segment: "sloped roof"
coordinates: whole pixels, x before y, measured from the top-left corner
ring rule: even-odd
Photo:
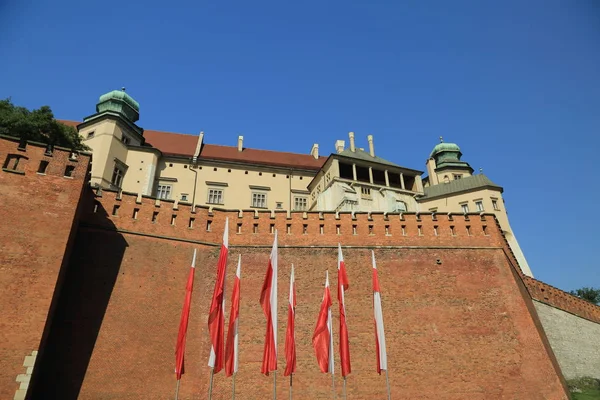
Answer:
[[[439,197],[455,193],[466,192],[477,189],[488,188],[493,188],[502,192],[503,188],[493,183],[488,177],[482,174],[472,176],[454,180],[447,183],[440,183],[436,185],[425,187],[424,192],[425,196],[420,199],[423,199]]]
[[[348,148],[344,149],[339,155],[360,160],[369,162],[373,162],[391,166],[402,168],[402,167],[394,163],[377,156],[373,157],[367,152],[356,147],[354,153]]]
[[[328,158],[322,156],[316,159],[311,154],[304,154],[245,148],[240,153],[236,146],[228,146],[208,144],[203,144],[199,158],[204,159],[247,163],[302,169],[319,170]],[[193,157],[198,141],[198,135],[193,135],[151,130],[144,130],[143,135],[147,144],[159,150],[166,155],[171,155]],[[59,121],[66,125],[77,127],[81,122],[63,120]]]

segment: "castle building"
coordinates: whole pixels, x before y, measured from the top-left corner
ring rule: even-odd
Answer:
[[[100,95],[95,114],[84,118],[83,122],[61,121],[76,127],[93,153],[91,185],[184,203],[236,210],[343,211],[392,213],[401,212],[468,213],[490,212],[495,213],[525,275],[534,276],[510,226],[502,197],[503,189],[481,173],[474,175],[471,166],[461,159],[462,154],[457,144],[441,142],[434,147],[427,161],[427,176],[422,178],[423,172],[403,166],[376,156],[373,135],[367,135],[368,150],[357,147],[354,132],[349,132],[349,148],[342,139],[335,142],[335,152],[326,157],[319,154],[319,144],[313,144],[308,154],[269,151],[244,147],[244,137],[239,135],[237,147],[205,143],[205,133],[192,135],[146,130],[136,124],[140,115],[140,104],[122,89]]]
[[[295,399],[329,398],[332,394],[332,379],[319,371],[311,341],[322,298],[324,272],[329,270],[333,287],[336,283],[338,246],[342,246],[351,287],[345,295],[353,370],[344,383],[354,398],[386,398],[386,385],[394,395],[410,399],[569,399],[565,379],[600,378],[600,307],[525,275],[502,218],[502,189],[461,161],[460,148],[449,143],[438,143],[428,162],[428,176],[377,157],[372,144],[367,152],[356,147],[351,134],[349,149],[342,144],[327,158],[314,154],[300,155],[203,144],[198,137],[134,129],[139,107],[121,91],[102,97],[97,113],[78,126],[94,151],[77,154],[68,149],[0,135],[0,269],[0,399],[163,399],[173,396],[176,340],[192,255],[196,266],[180,399],[205,398],[210,386],[216,398],[227,398],[232,392],[232,380],[219,373],[212,378],[206,363],[212,346],[206,318],[214,291],[215,271],[225,229],[229,236],[225,292],[230,293],[239,254],[242,260],[239,344],[239,369],[233,389],[239,398],[263,398],[272,395],[273,380],[259,373],[265,335],[265,319],[259,300],[276,231],[279,283],[287,282],[295,265],[298,317],[295,324],[298,367],[293,379]],[[377,342],[373,330],[372,258],[377,262],[385,323],[390,383],[375,368]],[[281,339],[287,314],[287,302],[280,301],[276,314]],[[265,207],[247,207],[256,193],[265,193]],[[274,381],[278,392],[289,390],[286,378]],[[333,375],[337,396],[341,395],[342,377]],[[280,341],[278,359],[282,371],[284,364],[284,344]],[[222,190],[221,199],[211,199],[209,189]],[[294,196],[307,198],[306,204],[294,205]],[[278,298],[288,295],[281,283]],[[332,307],[332,317],[338,319],[337,307]]]

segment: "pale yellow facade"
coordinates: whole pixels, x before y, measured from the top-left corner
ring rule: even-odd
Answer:
[[[92,185],[155,197],[161,199],[228,209],[253,209],[319,211],[412,212],[461,213],[485,212],[495,214],[525,274],[532,276],[531,270],[510,227],[502,196],[502,189],[482,175],[473,175],[469,164],[460,160],[460,149],[455,144],[439,143],[426,163],[428,175],[424,181],[421,176],[424,172],[403,167],[375,156],[373,136],[367,136],[368,150],[356,147],[354,133],[349,133],[349,147],[345,148],[345,141],[339,139],[335,144],[335,152],[311,169],[269,165],[266,160],[243,161],[243,157],[233,161],[206,158],[201,156],[205,135],[201,134],[191,139],[186,135],[187,156],[163,154],[161,150],[144,144],[143,130],[135,124],[139,110],[136,102],[123,93],[117,93],[117,99],[102,97],[96,113],[77,126],[85,144],[92,149],[93,157],[90,180]],[[314,144],[307,156],[318,160],[318,145]],[[238,140],[237,151],[243,153],[242,136]]]

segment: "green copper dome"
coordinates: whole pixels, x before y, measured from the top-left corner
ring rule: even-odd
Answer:
[[[430,155],[430,157],[434,157],[437,154],[443,152],[451,152],[460,153],[460,149],[458,145],[453,143],[449,143],[441,142],[435,146]]]
[[[123,101],[132,107],[135,111],[139,112],[139,103],[133,99],[130,95],[125,92],[124,88],[121,90],[114,90],[99,97],[99,103],[100,103],[114,99]]]
[[[117,113],[126,118],[132,122],[136,122],[139,118],[139,103],[133,99],[130,95],[125,92],[125,87],[120,90],[114,90],[99,97],[99,101],[96,107],[96,111],[99,113],[106,112],[110,112]]]

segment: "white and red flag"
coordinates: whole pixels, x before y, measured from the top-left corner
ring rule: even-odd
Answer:
[[[213,370],[214,373],[218,373],[223,369],[224,363],[224,317],[225,295],[225,281],[228,250],[228,217],[225,223],[225,227],[223,237],[223,242],[221,246],[217,267],[217,275],[212,299],[208,319],[208,325],[211,342],[211,349],[208,364]]]
[[[234,284],[232,294],[232,301],[229,324],[226,344],[225,349],[225,372],[228,377],[238,372],[238,360],[239,356],[238,339],[239,312],[240,296],[241,263],[241,256],[240,254],[238,262]]]
[[[187,330],[191,305],[195,268],[196,252],[195,248],[186,286],[186,293],[181,316],[179,329],[176,346],[176,363],[175,367],[176,379],[180,381],[181,376],[184,372],[184,358]]]
[[[272,371],[277,370],[277,231],[275,229],[273,245],[265,278],[261,292],[260,302],[267,321],[264,349],[261,369],[261,373],[268,375]]]
[[[382,370],[387,370],[387,358],[385,336],[383,318],[382,310],[380,289],[374,253],[372,250],[373,285],[373,302],[374,314],[375,334],[377,358],[377,371],[380,375]]]
[[[315,353],[320,369],[323,373],[329,373],[334,374],[333,340],[331,307],[332,303],[328,276],[328,272],[326,272],[326,277],[324,294],[314,333],[312,338],[312,342]]]
[[[338,295],[340,319],[340,340],[339,347],[342,376],[345,377],[351,373],[351,368],[349,344],[348,333],[346,318],[345,301],[344,296],[345,292],[349,287],[349,283],[340,243],[338,245]]]
[[[296,355],[295,332],[295,315],[296,303],[295,282],[294,267],[292,263],[290,279],[289,301],[288,308],[288,323],[286,333],[285,346],[286,366],[284,376],[288,376],[296,372]]]

